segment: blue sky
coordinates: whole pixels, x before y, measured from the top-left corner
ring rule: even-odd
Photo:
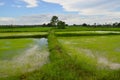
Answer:
[[[73,23],[80,24],[81,24],[85,22],[90,24],[97,23],[105,23],[120,22],[120,1],[118,0],[0,0],[0,11],[1,9],[0,16],[0,24],[26,24],[24,23],[31,24],[40,24],[49,22],[50,19],[48,19],[52,17],[50,16],[56,15],[60,17],[60,19],[61,19],[65,21],[69,24],[75,24]],[[22,19],[25,22],[21,22]],[[45,19],[47,20],[42,20]]]
[[[37,5],[38,6],[32,6],[34,7],[30,6],[32,7],[27,7],[27,3],[21,0],[0,0],[1,3],[4,3],[4,5],[0,6],[1,13],[0,14],[1,17],[14,17],[26,15],[41,14],[74,14],[77,12],[71,12],[73,11],[69,12],[66,11],[62,8],[63,7],[58,4],[46,2],[39,0],[38,0]]]

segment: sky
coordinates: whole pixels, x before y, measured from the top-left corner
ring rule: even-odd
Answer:
[[[19,25],[30,25],[41,24],[50,22],[51,17],[55,15],[59,17],[59,19],[64,21],[68,24],[80,24],[84,23],[93,24],[95,23],[100,24],[111,23],[109,24],[116,22],[120,22],[120,0],[0,0],[0,25],[6,25],[10,24]]]

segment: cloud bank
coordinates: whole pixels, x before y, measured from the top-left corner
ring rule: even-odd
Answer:
[[[60,5],[67,11],[75,11],[80,13],[78,14],[85,15],[119,15],[120,17],[120,0],[42,0],[46,2],[55,3]]]
[[[73,24],[81,24],[85,23],[92,24],[96,23],[99,24],[112,23],[120,21],[120,16],[119,18],[116,16],[88,16],[74,15],[57,14],[55,15],[58,16],[60,20],[64,21],[68,24],[72,25]],[[54,14],[41,14],[43,15],[38,15],[24,16],[19,17],[15,18],[7,17],[0,17],[0,25],[11,25],[9,24],[18,25],[37,25],[45,23],[49,23],[51,18],[53,15]]]
[[[54,3],[62,6],[65,11],[72,12],[78,12],[78,14],[76,14],[68,15],[63,13],[63,15],[61,14],[55,14],[56,15],[62,20],[66,22],[68,24],[79,24],[86,23],[91,24],[98,23],[102,24],[107,23],[120,22],[120,0],[17,0],[17,2],[21,1],[25,3],[27,8],[31,8],[39,6],[39,1],[42,1],[50,3]],[[48,23],[53,15],[54,14],[45,14],[43,15],[37,15],[23,16],[15,18],[7,17],[0,17],[0,24],[5,24],[3,25],[10,24],[24,25],[28,25],[39,24]],[[13,5],[12,7],[22,8],[20,7],[24,6],[20,3],[19,5]],[[6,3],[0,2],[0,6],[2,6]]]

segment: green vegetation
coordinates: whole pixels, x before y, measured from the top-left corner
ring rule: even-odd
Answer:
[[[64,23],[66,22],[60,21],[59,21],[57,26],[59,30],[60,29],[65,29],[66,24]]]
[[[0,76],[0,80],[119,80],[120,78],[120,40],[120,27],[119,29],[120,23],[109,24],[103,25],[96,25],[96,22],[94,25],[90,25],[85,23],[82,25],[78,25],[74,24],[74,26],[67,25],[66,23],[60,20],[59,20],[57,16],[53,16],[48,24],[28,26],[12,25],[0,26]]]
[[[10,30],[3,32],[2,31],[2,27],[1,29],[0,38],[0,46],[1,44],[0,53],[0,66],[0,76],[0,80],[119,80],[120,78],[120,45],[120,41],[119,43],[120,37],[120,29],[118,28],[99,28],[77,27],[66,27],[65,29],[61,29],[55,28],[51,30],[50,29],[52,28],[41,28],[38,27],[34,28],[7,28]],[[39,38],[43,37],[48,37],[48,48],[47,50],[47,44],[43,45],[45,40],[44,38],[41,42],[42,44],[40,44],[39,39],[32,39],[35,38]],[[29,39],[9,39],[10,38],[31,38]],[[48,34],[48,30],[50,30],[49,32]],[[49,54],[48,51],[49,48]]]
[[[60,20],[59,19],[57,16],[53,16],[51,19],[50,23],[47,24],[51,26],[51,27],[55,27],[59,29],[65,29],[66,23]]]
[[[78,79],[79,75],[78,73],[77,75],[77,71],[79,68],[76,63],[74,63],[72,59],[71,59],[69,55],[68,56],[62,47],[59,43],[55,36],[54,37],[54,32],[51,31],[49,34],[48,39],[49,50],[51,54],[50,55],[50,62],[51,63],[47,64],[41,68],[41,69],[28,74],[27,76],[26,74],[26,80],[34,80],[32,79],[36,80],[40,79],[38,80],[63,80],[61,79],[67,80],[74,79]]]
[[[89,36],[73,37],[69,37],[65,38],[65,37],[60,38],[61,43],[68,48],[78,51],[75,53],[85,53],[89,55],[89,52],[92,56],[92,54],[97,57],[101,57],[99,56],[103,57],[102,56],[106,58],[110,61],[120,63],[120,53],[119,55],[120,51],[120,40],[119,42],[120,38],[120,35],[114,35],[109,36]],[[70,51],[72,50],[67,50]]]
[[[90,27],[78,26],[79,27],[72,26],[68,26],[64,29],[56,29],[56,32],[66,32],[70,31],[68,32],[79,31],[120,31],[120,28],[106,27],[107,26],[101,27]]]
[[[78,46],[76,46],[77,45],[79,45],[79,42],[77,43],[79,40],[79,37],[78,39],[75,46],[74,45],[67,45],[66,42],[70,43],[69,42],[68,40],[72,40],[76,40],[77,38],[70,38],[69,37],[67,41],[60,42],[64,44],[61,45],[58,41],[57,39],[54,35],[54,32],[50,32],[49,37],[48,35],[49,48],[50,54],[51,52],[49,59],[50,57],[50,63],[43,66],[42,68],[30,73],[24,74],[25,78],[25,80],[34,80],[32,79],[39,80],[37,79],[44,80],[62,80],[60,79],[67,80],[106,80],[119,79],[119,76],[113,76],[115,75],[119,75],[119,70],[112,70],[108,68],[100,67],[100,64],[98,64],[96,58],[95,59],[90,57],[92,55],[88,56],[82,52],[85,52],[83,51],[79,52],[78,49],[76,49]],[[74,47],[76,48],[75,49],[74,51]],[[87,36],[85,39],[87,38],[88,40]],[[64,40],[64,38],[61,39]],[[70,44],[72,44],[71,42]]]
[[[10,39],[13,38],[11,39],[18,38],[38,38],[47,37],[47,32],[8,32],[4,33],[0,33],[0,39]]]
[[[54,16],[52,17],[50,22],[51,26],[56,27],[59,20],[57,16]]]
[[[94,72],[89,71],[91,70],[87,71],[84,67],[84,69],[81,68],[83,68],[75,59],[71,58],[72,57],[68,55],[62,46],[58,41],[54,35],[54,33],[55,32],[51,31],[48,37],[49,48],[50,54],[51,52],[50,57],[50,62],[51,63],[47,64],[40,69],[30,73],[24,74],[25,78],[25,80],[39,80],[37,79],[42,80],[63,80],[61,79],[66,80],[73,80],[86,79],[86,80],[94,76],[90,76],[95,74],[92,73]]]
[[[0,32],[46,32],[50,30],[52,28],[48,27],[33,27],[35,26],[31,27],[19,27],[15,26],[17,27],[12,27],[8,28],[4,27],[0,28]]]
[[[118,31],[69,31],[71,32],[67,31],[69,32],[65,31],[67,32],[56,32],[57,37],[58,36],[69,37],[79,36],[77,37],[82,36],[99,36],[108,35],[106,36],[113,35],[120,35],[120,32]]]
[[[21,77],[22,74],[29,72],[31,72],[41,67],[45,64],[48,63],[48,59],[49,53],[47,47],[47,42],[45,40],[44,42],[42,41],[47,39],[41,38],[43,39],[13,39],[9,40],[10,44],[7,44],[8,47],[10,48],[5,51],[10,51],[6,53],[7,52],[0,52],[0,54],[3,56],[0,56],[0,80],[22,80],[20,79],[24,76]],[[4,50],[6,46],[6,45],[3,45],[9,42],[6,40],[2,41],[0,41],[0,43],[3,47],[0,49],[4,51]],[[16,53],[19,52],[19,54]]]
[[[1,45],[0,50],[0,60],[3,59],[7,60],[5,59],[11,59],[15,56],[19,54],[20,56],[21,52],[19,51],[24,51],[26,49],[30,47],[30,42],[32,45],[33,41],[30,39],[1,39],[0,42],[0,47]]]
[[[72,58],[78,62],[78,64],[82,66],[82,70],[84,70],[89,71],[89,70],[95,74],[95,75],[90,76],[93,77],[85,80],[119,80],[120,76],[114,76],[116,75],[120,75],[120,61],[119,57],[120,59],[120,55],[119,52],[120,54],[119,48],[120,50],[120,44],[119,39],[120,41],[120,37],[119,35],[117,36],[89,36],[73,37],[66,37],[68,38],[63,37],[59,38],[60,44],[61,42],[64,47],[64,48],[71,57]],[[83,78],[82,80],[84,80]]]
[[[68,32],[79,31],[120,31],[120,28],[116,28],[115,26],[115,28],[111,27],[104,27],[106,26],[102,27],[87,27],[81,26],[77,27],[73,26],[67,26],[61,25],[65,23],[63,21],[62,24],[61,23],[61,21],[59,25],[58,24],[59,27],[54,29],[56,30],[54,31],[59,32],[66,32],[70,31]],[[0,33],[13,32],[47,32],[53,27],[49,26],[51,27],[33,27],[35,26],[31,27],[19,27],[15,26],[17,27],[9,27],[11,28],[1,27],[0,29]]]

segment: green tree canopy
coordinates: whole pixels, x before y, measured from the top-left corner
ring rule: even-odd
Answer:
[[[57,16],[53,16],[51,19],[51,22],[49,22],[53,25],[51,26],[57,26],[57,24],[59,20]]]
[[[64,29],[66,25],[65,22],[61,21],[62,20],[59,20],[57,16],[53,16],[51,19],[50,23],[49,23],[52,27],[56,27],[60,29]]]
[[[58,21],[57,26],[59,29],[64,29],[66,25],[65,22],[61,21]]]

